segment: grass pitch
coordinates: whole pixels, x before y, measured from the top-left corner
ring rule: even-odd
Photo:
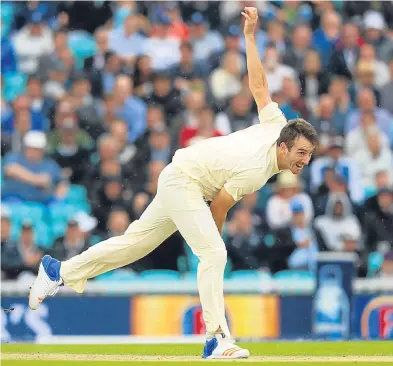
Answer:
[[[238,344],[249,349],[252,356],[249,360],[229,360],[225,361],[215,360],[209,361],[199,359],[202,351],[201,345],[183,344],[139,345],[56,345],[14,344],[2,344],[2,366],[48,366],[52,365],[61,366],[74,366],[78,365],[97,366],[105,366],[126,364],[152,366],[162,364],[168,366],[178,366],[189,362],[193,366],[197,366],[222,362],[227,363],[243,363],[257,365],[282,366],[286,363],[293,365],[325,366],[330,365],[382,365],[393,365],[393,342],[389,341],[365,342],[275,342]]]

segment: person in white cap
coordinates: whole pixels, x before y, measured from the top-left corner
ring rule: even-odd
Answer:
[[[255,33],[258,17],[256,8],[246,7],[242,14],[246,19],[244,28],[250,89],[258,108],[261,123],[225,136],[210,138],[176,152],[172,162],[159,175],[157,194],[139,219],[134,221],[121,236],[116,236],[90,247],[87,251],[64,262],[59,261],[49,256],[43,257],[37,278],[30,290],[29,307],[35,311],[47,296],[55,295],[63,283],[77,292],[83,292],[88,279],[134,262],[146,256],[165,241],[171,235],[178,230],[200,260],[198,267],[198,286],[206,330],[206,341],[202,358],[248,358],[250,352],[234,344],[225,315],[224,290],[224,272],[227,260],[227,251],[222,236],[222,230],[229,210],[244,196],[260,189],[274,175],[283,170],[290,170],[295,174],[300,174],[304,166],[308,164],[318,143],[318,136],[311,124],[299,118],[288,122],[276,103],[271,100],[266,74],[259,56],[255,38]]]
[[[23,152],[19,153],[9,153],[4,157],[3,164],[4,183],[2,189],[2,197],[3,201],[32,201],[46,203],[54,199],[58,199],[63,198],[67,191],[67,185],[62,179],[61,170],[57,163],[53,160],[45,157],[46,140],[46,136],[43,132],[35,131],[28,131],[24,137],[23,142]]]
[[[387,63],[393,54],[393,41],[385,35],[386,25],[383,15],[379,12],[372,10],[368,10],[364,15],[363,20],[365,31],[365,38],[366,42],[371,44],[375,47],[377,56],[378,58]]]

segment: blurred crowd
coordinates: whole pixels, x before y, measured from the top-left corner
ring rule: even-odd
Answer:
[[[1,228],[2,278],[15,279],[24,271],[36,272],[42,253],[50,253],[61,261],[74,256],[100,240],[123,233],[131,221],[139,218],[156,193],[158,175],[171,160],[175,150],[189,146],[207,138],[225,135],[259,122],[257,111],[248,87],[241,11],[244,6],[258,6],[259,24],[256,39],[273,97],[288,119],[302,117],[311,122],[320,134],[321,144],[311,162],[300,178],[285,171],[275,177],[260,191],[243,199],[230,213],[224,234],[229,256],[228,270],[259,269],[274,273],[286,269],[313,271],[318,251],[357,252],[357,276],[393,276],[393,3],[380,1],[225,1],[190,1],[146,2],[125,1],[3,2],[2,6],[1,70],[2,86],[1,112],[2,196]],[[175,234],[149,256],[130,266],[128,270],[169,269],[185,272],[192,270],[192,255],[179,234]],[[43,206],[43,221],[50,215],[62,215],[73,202],[69,193],[82,185],[87,193],[86,207],[66,217],[63,229],[53,234],[51,221],[46,221],[49,244],[41,245],[42,236],[37,230],[37,216],[25,215],[16,223],[15,212],[25,204]]]

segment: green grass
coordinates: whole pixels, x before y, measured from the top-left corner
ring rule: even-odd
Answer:
[[[359,355],[376,356],[380,355],[393,356],[393,341],[378,341],[372,342],[355,341],[351,342],[276,342],[254,343],[239,343],[240,346],[248,348],[253,356],[258,356],[332,356]],[[24,344],[3,344],[1,348],[2,353],[62,353],[85,354],[105,354],[134,355],[197,356],[202,353],[202,345],[190,344],[177,344],[131,345],[49,345]]]
[[[96,366],[127,365],[129,364],[133,366],[157,366],[157,362],[132,362],[128,363],[124,362],[118,363],[105,362],[75,361],[2,361],[2,366],[69,366]],[[368,365],[379,366],[388,366],[388,363],[376,362],[375,363],[369,362],[336,362],[332,363],[320,362],[305,363],[299,362],[291,362],[290,366],[328,366],[332,365],[337,366],[345,366],[356,365],[364,366]],[[244,363],[244,365],[276,366],[283,366],[286,364],[282,362],[255,362],[230,361],[226,362],[219,362],[218,364]],[[191,365],[194,366],[217,365],[217,362],[213,361],[199,361],[197,362],[192,362]],[[162,362],[161,365],[166,366],[179,366],[183,364],[180,362]]]
[[[393,341],[377,341],[375,342],[277,342],[255,343],[240,343],[240,345],[249,349],[252,356],[274,356],[278,357],[287,356],[386,356],[393,357]],[[187,344],[127,345],[47,345],[25,344],[2,344],[1,349],[2,354],[11,353],[32,353],[47,354],[51,353],[62,354],[92,354],[150,356],[200,356],[203,345]],[[27,360],[2,360],[2,366],[77,366],[81,365],[94,366],[132,365],[155,366],[159,365],[178,366],[189,362],[193,366],[210,365],[217,364],[217,361],[167,361],[163,362],[157,361],[102,361],[97,360],[93,361]],[[247,365],[282,366],[286,364],[311,366],[344,365],[342,366],[360,365],[386,366],[390,363],[382,362],[359,361],[353,362],[318,362],[319,360],[312,362],[270,362],[256,360],[252,362],[248,361],[242,362]],[[240,361],[227,361],[226,363],[243,363]]]

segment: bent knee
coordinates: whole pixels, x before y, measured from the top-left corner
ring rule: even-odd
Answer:
[[[213,262],[217,264],[226,264],[227,262],[227,251],[225,247],[223,248],[216,248],[212,249],[209,251],[204,253],[199,257],[200,261],[206,261]]]

